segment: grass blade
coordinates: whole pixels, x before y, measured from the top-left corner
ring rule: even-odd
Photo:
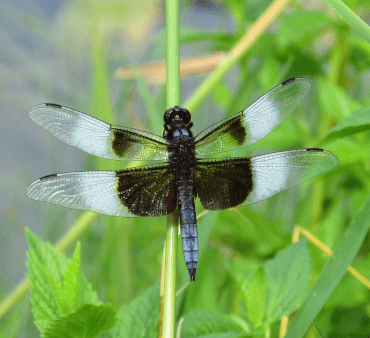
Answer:
[[[310,291],[306,300],[301,308],[297,313],[285,338],[298,338],[303,337],[312,324],[314,320],[325,304],[341,280],[356,256],[370,227],[370,197],[364,205],[363,209],[359,212],[354,222],[349,227],[334,253],[323,270],[320,276]]]
[[[325,0],[326,3],[334,9],[349,26],[350,26],[359,34],[365,39],[369,42],[370,42],[370,27],[359,17],[345,4],[342,1],[338,0]]]

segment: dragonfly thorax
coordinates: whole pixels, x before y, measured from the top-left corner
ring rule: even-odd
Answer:
[[[194,166],[195,160],[195,149],[192,132],[186,127],[181,127],[183,128],[178,128],[169,130],[169,134],[171,134],[172,138],[170,141],[171,145],[170,162],[179,170],[186,170]]]

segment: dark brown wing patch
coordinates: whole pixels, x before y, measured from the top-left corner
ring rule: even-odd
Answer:
[[[195,171],[195,181],[196,193],[205,209],[212,210],[220,210],[234,207],[243,203],[247,198],[253,189],[253,185],[251,163],[249,158],[232,158],[230,159],[198,161]]]
[[[157,166],[153,167],[146,167],[117,171],[117,177],[118,181],[117,190],[118,196],[122,204],[131,212],[137,216],[160,216],[168,214],[175,210],[177,203],[177,196],[175,176],[175,172],[166,166]]]

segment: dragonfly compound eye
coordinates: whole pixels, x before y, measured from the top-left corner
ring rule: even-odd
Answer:
[[[174,108],[170,108],[167,110],[166,111],[164,115],[164,121],[166,124],[167,125],[171,124],[172,121],[175,115],[175,110]]]
[[[184,123],[186,125],[190,122],[191,118],[191,115],[189,111],[185,108],[180,108],[179,114],[178,112],[180,118]]]

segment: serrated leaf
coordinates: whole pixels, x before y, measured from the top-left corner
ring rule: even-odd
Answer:
[[[80,258],[81,252],[80,242],[77,242],[77,244],[72,258],[64,275],[63,281],[63,285],[65,290],[66,300],[68,301],[68,305],[69,309],[68,313],[77,311],[81,305],[81,271],[80,266],[81,262]]]
[[[60,318],[60,316],[74,312],[78,304],[85,304],[90,303],[98,305],[99,303],[95,292],[91,286],[81,274],[79,270],[79,262],[80,250],[78,246],[72,260],[69,264],[65,254],[57,252],[54,246],[48,242],[44,242],[35,235],[28,229],[26,229],[26,235],[30,250],[27,254],[28,258],[27,264],[28,270],[28,276],[30,280],[32,297],[31,296],[32,309],[36,325],[42,333],[49,326],[52,321]],[[76,277],[80,274],[80,278]]]
[[[87,304],[100,305],[101,303],[98,299],[96,292],[83,274],[81,274],[81,304]]]
[[[117,322],[116,316],[117,312],[112,305],[98,305],[86,304],[74,313],[69,314],[53,321],[42,336],[45,338],[94,338],[103,332],[114,327]]]
[[[121,307],[118,312],[118,325],[113,329],[108,332],[104,333],[102,337],[109,338],[129,338],[133,337],[138,338],[144,338],[157,337],[157,335],[159,316],[160,299],[159,290],[159,283],[157,283],[142,296],[135,299],[130,305]]]
[[[299,240],[299,242],[292,244],[284,250],[279,252],[274,259],[269,261],[264,264],[267,286],[266,324],[268,325],[281,318],[292,313],[300,304],[304,299],[309,284],[311,271],[310,264],[310,257],[306,239]]]
[[[33,256],[33,260],[39,263],[44,266],[48,267],[48,270],[55,271],[54,276],[57,282],[62,283],[63,274],[68,265],[68,261],[65,255],[59,254],[51,243],[43,241],[34,234],[28,229],[26,229],[25,232],[27,240],[29,247],[29,252],[28,254]],[[33,263],[32,261],[28,263]]]
[[[329,143],[337,139],[346,137],[352,135],[370,130],[370,107],[356,110],[351,116],[341,119],[338,124],[327,133],[324,137],[322,141],[320,141],[320,145]]]
[[[181,328],[181,338],[188,338],[196,337],[201,338],[221,338],[238,337],[248,335],[250,331],[249,325],[240,319],[235,317],[222,314],[215,311],[207,310],[194,310],[184,316]]]
[[[32,311],[35,319],[35,324],[41,332],[49,325],[50,321],[56,319],[62,314],[61,303],[61,295],[64,293],[61,286],[62,282],[63,274],[67,267],[67,260],[65,256],[58,254],[53,246],[49,243],[45,243],[41,240],[28,229],[26,229],[26,235],[30,250],[27,254],[28,259],[27,264],[28,270],[28,274],[31,284],[31,294],[32,292],[31,302],[33,307]]]

